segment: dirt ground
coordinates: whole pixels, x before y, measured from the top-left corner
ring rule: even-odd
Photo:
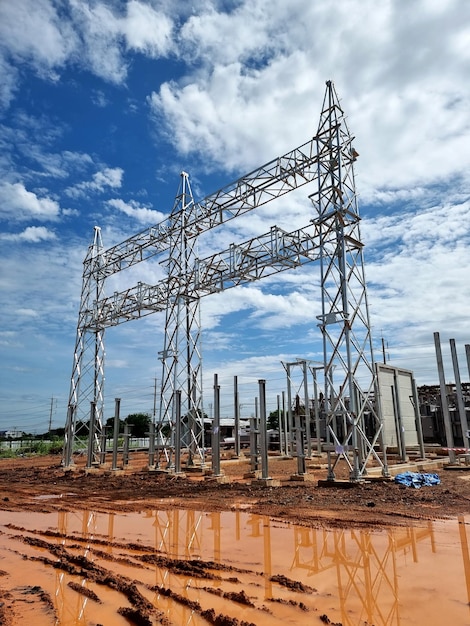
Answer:
[[[126,469],[114,471],[108,468],[85,469],[84,457],[77,457],[74,469],[64,469],[58,457],[21,458],[13,460],[0,460],[0,520],[3,511],[30,511],[43,512],[88,510],[103,512],[117,512],[175,508],[214,511],[234,510],[241,507],[251,512],[297,524],[312,526],[377,528],[411,524],[421,521],[470,513],[470,466],[423,470],[439,474],[440,485],[418,489],[398,485],[392,480],[367,477],[359,483],[338,480],[347,477],[347,467],[338,469],[336,482],[325,485],[326,469],[323,459],[307,460],[307,477],[296,475],[297,461],[274,456],[269,459],[269,481],[255,480],[250,471],[249,458],[227,459],[221,465],[224,480],[199,469],[186,469],[183,474],[149,471],[147,455],[134,453]],[[144,598],[139,596],[134,585],[118,578],[113,582],[129,599],[133,607],[125,609],[129,624],[167,623]],[[73,574],[78,569],[92,580],[100,582],[100,577],[106,575],[90,563],[76,562],[76,557],[65,553],[43,538],[37,538],[38,544],[52,554],[53,559],[61,561],[65,569]],[[19,624],[19,610],[12,590],[6,585],[5,572],[0,572],[0,624]],[[242,625],[236,618],[210,614],[205,612],[206,623]],[[39,595],[38,602],[51,608],[52,603],[47,594]]]
[[[242,504],[253,512],[280,518],[296,523],[312,525],[350,525],[368,527],[383,524],[389,525],[410,523],[414,520],[432,519],[470,513],[470,466],[461,465],[454,469],[425,470],[439,475],[441,483],[435,486],[418,489],[401,486],[390,480],[370,476],[358,483],[349,483],[346,465],[340,464],[336,471],[336,481],[329,487],[323,485],[327,475],[325,460],[306,461],[307,480],[298,480],[296,459],[269,457],[269,478],[281,482],[280,486],[270,487],[270,481],[255,481],[250,473],[249,458],[222,460],[221,471],[227,482],[223,482],[199,469],[186,469],[182,475],[147,470],[148,456],[135,453],[125,470],[98,469],[86,470],[84,457],[77,457],[73,470],[63,469],[60,458],[51,456],[0,460],[0,510],[54,511],[83,509],[105,511],[135,511],[153,508],[186,508],[210,511],[229,510]]]

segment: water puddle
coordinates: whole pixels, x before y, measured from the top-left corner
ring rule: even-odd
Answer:
[[[226,616],[225,624],[266,626],[327,623],[354,626],[470,625],[470,561],[467,518],[427,523],[419,527],[395,527],[378,532],[354,529],[315,529],[292,525],[244,511],[211,513],[181,510],[155,510],[136,514],[117,514],[83,511],[48,514],[0,511],[0,590],[8,590],[18,613],[16,624],[76,626],[103,624],[124,625],[165,623],[198,626],[214,623],[218,615]]]

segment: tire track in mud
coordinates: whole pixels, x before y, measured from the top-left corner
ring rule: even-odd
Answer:
[[[82,538],[77,535],[48,530],[40,531],[9,524],[7,528],[15,533],[10,537],[48,555],[20,554],[21,558],[66,573],[82,582],[69,581],[67,585],[74,592],[97,604],[101,603],[99,587],[110,589],[127,599],[131,606],[116,606],[116,613],[123,616],[129,623],[138,626],[150,626],[157,624],[176,626],[147,596],[156,595],[188,609],[201,618],[197,623],[221,626],[255,626],[269,623],[269,615],[275,615],[275,606],[282,604],[299,612],[299,624],[302,620],[300,613],[317,610],[310,605],[316,590],[284,576],[271,576],[269,580],[276,590],[279,597],[258,597],[265,575],[261,572],[209,560],[172,558],[154,548],[139,544],[105,540],[99,536]],[[173,588],[163,585],[152,585],[145,581],[145,573],[154,573],[158,569],[180,578],[180,585],[185,595]],[[310,603],[283,597],[282,590],[291,594],[302,594],[310,599]],[[113,571],[113,566],[142,573],[137,577],[123,575]],[[257,622],[239,619],[241,608],[247,609]],[[223,601],[223,611],[214,609],[210,598],[214,596]],[[207,599],[207,606],[203,606],[200,601],[189,597],[192,590]],[[249,595],[244,588],[247,578],[254,595]],[[83,586],[84,580],[95,585],[96,592]],[[217,583],[216,588],[201,583],[205,581]],[[110,554],[109,549],[115,550],[117,554]],[[84,550],[88,556],[77,553]],[[96,563],[95,559],[110,566]],[[236,587],[234,591],[226,589]]]

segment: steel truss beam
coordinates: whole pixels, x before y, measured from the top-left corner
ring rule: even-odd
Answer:
[[[207,231],[242,215],[313,181],[317,174],[316,137],[304,144],[254,170],[241,178],[231,183],[199,202],[193,202],[190,206],[180,210],[185,212],[185,236],[187,241]],[[179,227],[181,216],[174,212],[169,219],[145,230],[106,251],[100,271],[102,275],[109,276],[124,269],[168,250]]]
[[[233,244],[227,249],[201,260],[196,260],[194,264],[179,281],[171,277],[161,280],[155,286],[139,282],[136,286],[102,299],[95,303],[84,313],[89,327],[100,329],[119,324],[160,311],[166,310],[169,299],[174,300],[184,287],[184,294],[191,298],[197,298],[224,290],[296,267],[320,258],[318,229],[313,225],[288,233],[274,225],[269,232],[240,244]]]

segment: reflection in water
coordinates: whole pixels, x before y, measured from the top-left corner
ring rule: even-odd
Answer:
[[[214,608],[218,612],[259,624],[300,624],[312,620],[301,613],[299,606],[304,604],[304,610],[315,611],[315,619],[326,612],[332,622],[341,622],[343,626],[419,624],[470,623],[470,559],[466,523],[464,517],[446,522],[430,522],[420,527],[394,527],[382,532],[354,529],[318,529],[296,526],[240,511],[210,513],[180,510],[171,510],[119,515],[92,512],[58,513],[55,544],[98,565],[106,564],[115,575],[138,581],[140,591],[174,624],[202,625],[207,623],[196,610],[162,592],[167,589],[190,601]],[[98,608],[87,595],[98,589],[91,579],[56,570],[55,603],[61,625],[68,626],[96,623]],[[221,596],[221,591],[244,591],[253,603],[252,607],[238,604]],[[200,563],[216,576],[202,578],[197,571],[174,566],[181,563]],[[116,591],[99,589],[98,596],[116,607]],[[39,534],[37,523],[41,516],[35,515],[31,520],[29,532]],[[313,591],[299,595],[298,588],[303,585]],[[129,623],[117,616],[112,624]],[[52,516],[45,516],[49,530]],[[23,524],[28,524],[28,516],[24,514]],[[166,557],[157,562],[155,556]]]
[[[340,605],[343,624],[363,623],[391,625],[400,623],[399,608],[399,582],[397,562],[397,556],[411,553],[414,562],[418,561],[418,542],[428,543],[422,549],[430,549],[434,552],[434,541],[432,524],[428,523],[427,527],[422,529],[408,528],[390,530],[382,536],[374,535],[369,531],[345,530],[319,531],[299,528],[294,531],[295,539],[294,568],[303,568],[317,575],[330,569],[334,570],[336,574]],[[350,611],[357,604],[358,610],[352,621]]]

